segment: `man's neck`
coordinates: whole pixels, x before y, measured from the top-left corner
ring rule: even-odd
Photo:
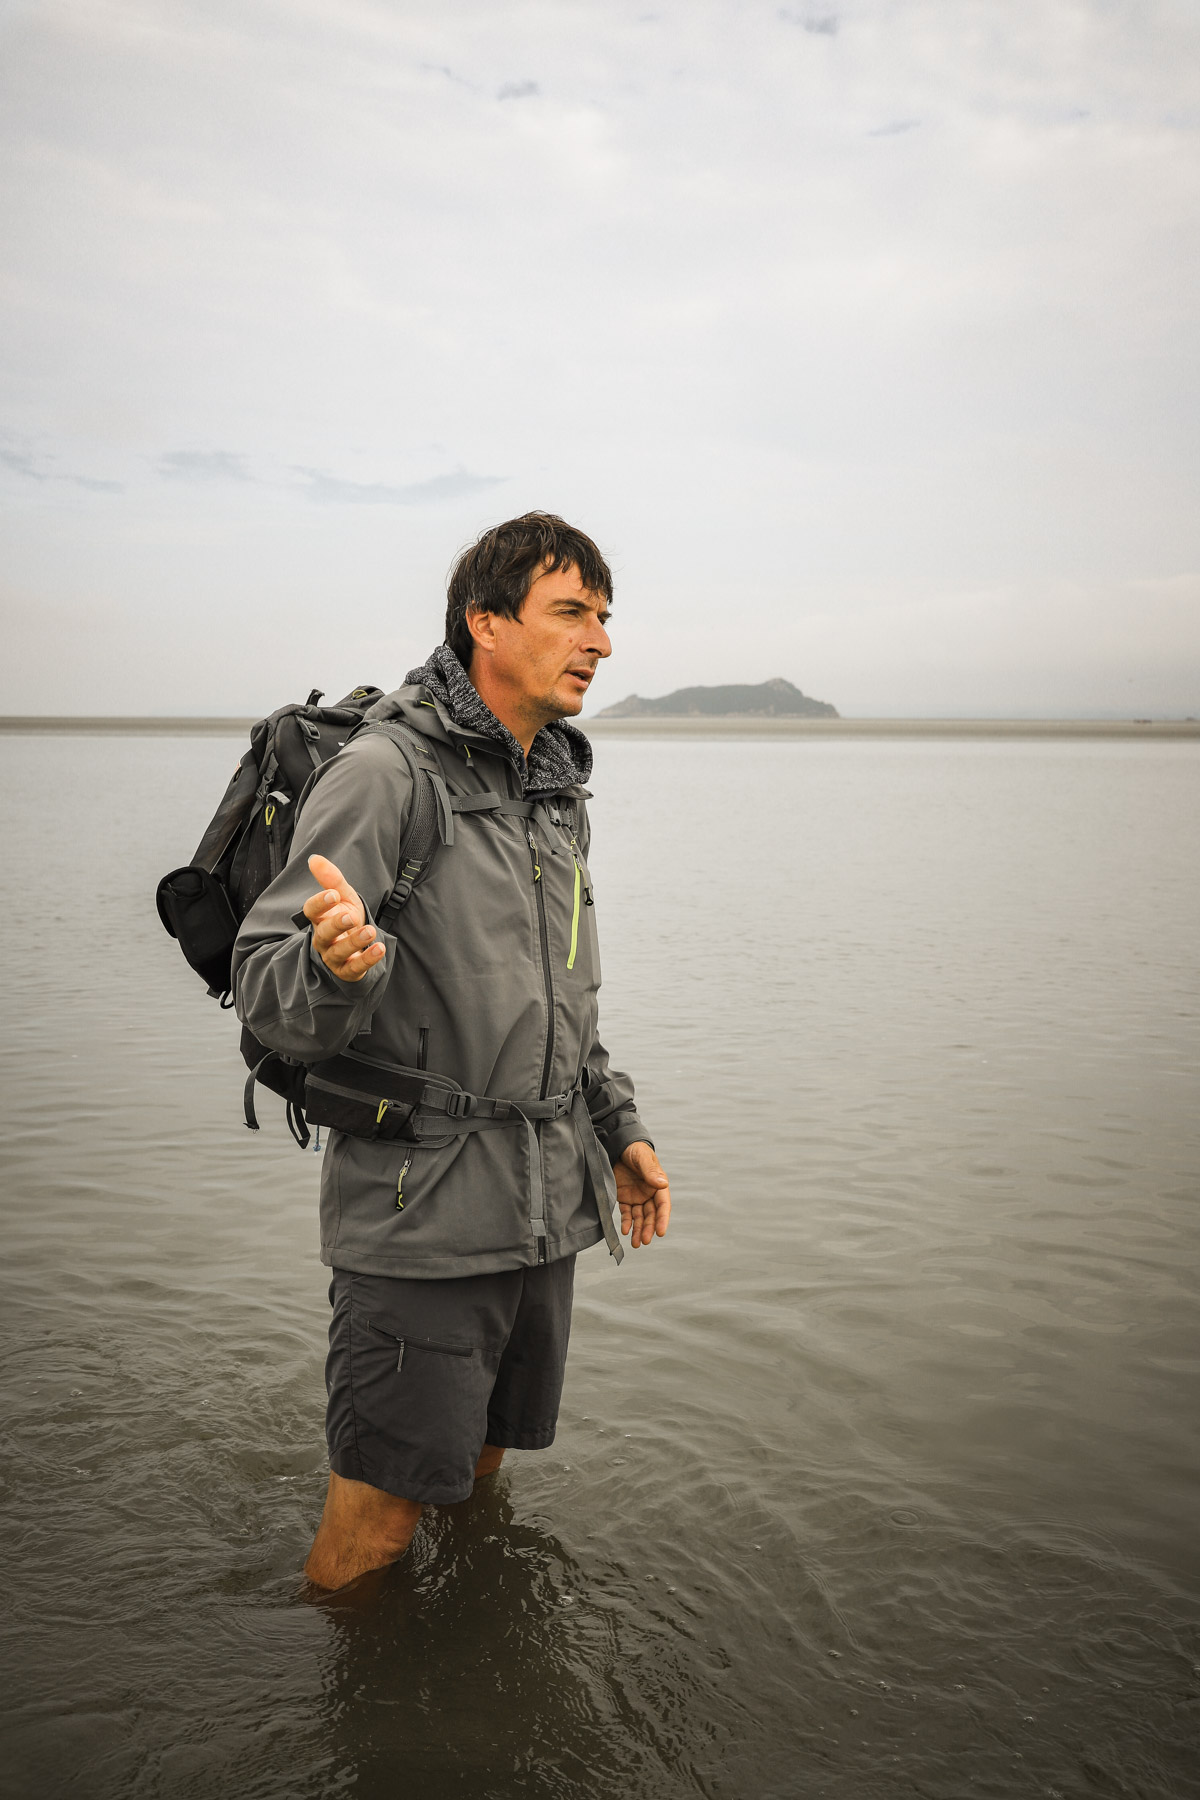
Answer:
[[[527,758],[533,742],[542,725],[549,722],[540,716],[530,718],[519,697],[512,694],[505,685],[490,680],[490,667],[476,654],[467,672],[468,677],[485,704],[493,714],[511,733]]]

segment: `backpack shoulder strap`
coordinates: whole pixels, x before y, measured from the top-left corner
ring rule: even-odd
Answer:
[[[450,798],[438,761],[418,731],[396,720],[368,720],[352,734],[355,738],[371,733],[385,735],[394,743],[408,765],[413,781],[413,797],[408,822],[401,843],[396,884],[378,912],[377,922],[382,930],[392,931],[416,884],[428,870],[430,860],[439,843],[453,844],[454,830]]]

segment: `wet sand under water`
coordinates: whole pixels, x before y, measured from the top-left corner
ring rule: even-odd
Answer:
[[[1024,1795],[1179,1800],[1200,1792],[1200,1552],[1197,1548],[1200,1190],[1195,896],[1200,889],[1200,747],[1190,743],[597,739],[594,872],[606,969],[604,1038],[635,1076],[679,1203],[671,1238],[613,1271],[599,1249],[582,1260],[563,1421],[554,1447],[511,1459],[465,1505],[428,1514],[410,1563],[316,1607],[302,1601],[298,1571],[321,1505],[325,1278],[316,1260],[316,1158],[297,1152],[267,1097],[257,1139],[241,1126],[236,1030],[192,978],[152,913],[154,879],[189,854],[241,747],[237,738],[107,736],[93,740],[4,739],[3,835],[11,868],[36,871],[37,949],[13,959],[3,1051],[5,1304],[0,1331],[6,1567],[2,1787],[16,1796],[506,1796],[878,1800]]]

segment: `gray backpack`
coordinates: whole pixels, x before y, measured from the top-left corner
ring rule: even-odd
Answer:
[[[250,742],[190,863],[166,874],[157,885],[156,901],[162,923],[223,1009],[232,1005],[231,955],[239,926],[258,896],[286,864],[300,809],[314,782],[351,737],[373,732],[388,735],[404,757],[413,779],[413,801],[400,852],[395,884],[376,915],[379,926],[389,932],[429,865],[437,845],[450,837],[449,805],[437,760],[417,731],[395,720],[377,721],[363,716],[383,695],[379,688],[359,687],[333,707],[320,707],[321,692],[314,689],[306,703],[286,705],[253,726]],[[304,1115],[305,1067],[266,1049],[243,1027],[240,1049],[250,1071],[245,1093],[245,1124],[257,1131],[253,1089],[259,1081],[286,1100],[289,1129],[303,1149],[311,1139]]]

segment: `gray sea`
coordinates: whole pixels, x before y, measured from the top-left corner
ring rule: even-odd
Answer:
[[[138,1797],[647,1800],[964,1800],[964,1796],[1174,1799],[1200,1794],[1200,977],[1200,744],[1186,742],[598,739],[594,871],[605,971],[604,1037],[633,1073],[675,1191],[671,1236],[613,1269],[600,1248],[582,1259],[563,1421],[550,1451],[517,1455],[465,1505],[427,1514],[412,1558],[360,1592],[312,1605],[298,1575],[322,1503],[325,1275],[316,1258],[317,1157],[296,1150],[269,1095],[257,1138],[241,1125],[236,1025],[204,993],[153,914],[156,877],[189,857],[242,745],[234,736],[0,738],[7,939],[3,1052],[3,1712],[0,1789],[12,1796]]]

